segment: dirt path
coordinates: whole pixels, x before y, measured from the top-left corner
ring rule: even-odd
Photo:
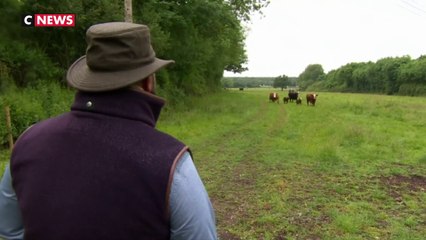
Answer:
[[[286,122],[286,113],[285,106],[266,102],[262,102],[257,106],[259,110],[251,117],[245,121],[245,124],[233,129],[217,139],[213,139],[207,144],[215,146],[220,149],[226,154],[227,150],[234,139],[242,139],[240,148],[236,156],[228,156],[235,159],[229,159],[221,168],[220,176],[223,178],[214,180],[221,182],[220,187],[214,191],[216,193],[210,196],[215,209],[220,239],[241,239],[228,231],[229,227],[246,221],[252,217],[248,216],[249,210],[253,203],[256,193],[256,184],[259,174],[258,170],[262,168],[257,161],[262,155],[263,147],[268,141]],[[253,134],[253,132],[260,132],[263,134]],[[275,111],[277,107],[280,111]]]

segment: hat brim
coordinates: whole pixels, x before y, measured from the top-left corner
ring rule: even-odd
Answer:
[[[86,60],[86,56],[82,56],[73,63],[68,70],[67,75],[67,81],[69,85],[79,90],[93,92],[108,91],[123,88],[139,81],[147,77],[162,68],[175,62],[172,60],[165,60],[157,58],[151,63],[134,69],[118,71],[101,71],[91,70],[88,66]]]

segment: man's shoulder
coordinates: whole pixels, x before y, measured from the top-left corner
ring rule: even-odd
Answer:
[[[37,134],[40,132],[42,133],[51,128],[59,128],[58,123],[62,121],[68,114],[69,113],[65,113],[60,115],[41,120],[37,122],[33,122],[30,126],[21,133],[19,138],[22,138],[27,135]]]
[[[168,133],[162,131],[155,128],[153,129],[155,133],[156,134],[161,138],[165,140],[169,141],[173,143],[183,145],[181,146],[186,146],[186,144],[179,139],[172,135]]]

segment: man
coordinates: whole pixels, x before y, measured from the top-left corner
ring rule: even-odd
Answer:
[[[88,45],[85,55],[72,64],[67,73],[67,82],[78,90],[70,112],[34,125],[20,136],[12,153],[10,168],[6,169],[0,188],[0,236],[10,239],[39,239],[47,240],[88,239],[217,239],[214,212],[206,191],[194,165],[188,147],[174,138],[154,128],[165,100],[155,95],[155,72],[174,61],[157,59],[150,43],[150,34],[147,26],[138,24],[115,22],[94,25],[87,30],[86,37]]]

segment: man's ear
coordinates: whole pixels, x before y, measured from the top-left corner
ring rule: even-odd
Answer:
[[[155,92],[155,75],[153,74],[145,78],[142,82],[142,88],[146,91],[154,94]]]

